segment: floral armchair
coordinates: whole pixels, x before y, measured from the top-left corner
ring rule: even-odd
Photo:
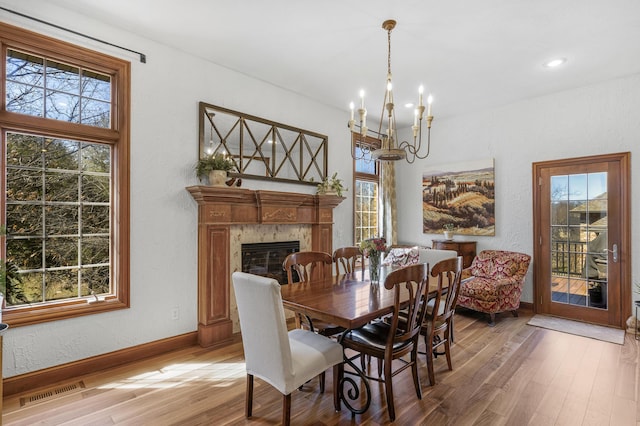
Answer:
[[[510,311],[516,317],[525,276],[531,259],[529,255],[516,252],[493,250],[484,250],[477,255],[470,267],[466,270],[471,276],[461,282],[460,292],[458,298],[457,305],[473,310],[489,314],[489,326],[495,326],[495,313]]]

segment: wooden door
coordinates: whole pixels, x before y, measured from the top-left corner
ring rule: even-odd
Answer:
[[[630,226],[629,153],[617,154],[533,163],[534,189],[534,305],[536,312],[593,323],[624,328],[626,319],[630,314]]]

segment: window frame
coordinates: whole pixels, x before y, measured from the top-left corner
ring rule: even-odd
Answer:
[[[104,301],[89,303],[86,297],[28,305],[9,307],[3,310],[3,321],[13,327],[58,320],[126,308],[130,307],[130,171],[130,62],[4,23],[0,23],[1,80],[0,119],[0,169],[6,174],[6,132],[15,132],[107,144],[112,147],[111,183],[112,187],[111,210],[111,288],[112,292]],[[7,49],[13,49],[86,68],[112,76],[111,115],[111,128],[103,128],[10,112],[6,112],[6,65]],[[4,224],[6,220],[6,178],[0,182],[0,191],[4,194],[0,203],[0,217]],[[5,259],[6,244],[5,236],[0,236],[0,258]]]
[[[351,132],[352,139],[353,174],[353,183],[352,187],[354,188],[353,207],[353,238],[354,244],[358,244],[357,221],[357,195],[355,191],[357,181],[373,182],[378,185],[378,194],[380,189],[380,163],[374,160],[375,168],[375,174],[359,172],[356,169],[355,149],[359,145],[365,145],[372,149],[379,149],[381,146],[381,140],[367,136],[363,140],[359,133]],[[380,222],[380,216],[379,205],[376,213],[378,225]]]

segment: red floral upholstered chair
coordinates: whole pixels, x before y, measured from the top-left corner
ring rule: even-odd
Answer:
[[[489,314],[489,326],[495,326],[495,314],[500,312],[511,311],[513,315],[517,316],[523,284],[530,262],[530,255],[516,252],[493,250],[484,250],[478,254],[468,270],[472,276],[462,281],[458,298],[457,305],[473,310]]]

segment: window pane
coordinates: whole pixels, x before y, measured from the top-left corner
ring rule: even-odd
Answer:
[[[79,90],[80,72],[79,68],[64,64],[49,60],[47,60],[46,71],[46,88],[58,91],[63,91],[74,94],[79,95]]]
[[[78,264],[78,253],[77,238],[68,238],[63,237],[59,238],[48,238],[45,243],[45,259],[47,268],[55,268],[65,266],[73,266]]]
[[[83,201],[88,202],[101,202],[105,203],[109,202],[110,194],[110,182],[108,176],[82,175],[82,192],[81,196]]]
[[[98,295],[110,293],[110,271],[108,266],[101,266],[99,267],[95,267],[82,269],[81,285],[82,289],[82,296],[86,296],[92,294],[92,293]]]
[[[71,270],[65,270],[49,271],[45,273],[46,287],[46,300],[56,300],[72,298],[78,296],[78,269],[73,269]]]
[[[44,117],[63,121],[78,123],[80,122],[80,97],[72,94],[47,90],[46,109]]]
[[[13,236],[39,236],[43,235],[42,220],[42,207],[38,206],[21,204],[7,204],[7,233]]]
[[[109,212],[110,210],[109,206],[84,205],[82,208],[82,234],[108,234],[110,222]]]
[[[32,86],[7,81],[6,96],[7,111],[12,112],[41,117],[44,115],[44,89]]]
[[[104,264],[109,262],[109,237],[92,237],[83,240],[82,253],[82,264],[88,265],[95,264]]]
[[[82,89],[81,94],[83,98],[89,98],[110,102],[111,98],[111,80],[109,76],[86,70],[83,70],[82,75]]]
[[[44,138],[30,135],[15,134],[14,132],[7,140],[7,165],[42,167],[42,146]]]
[[[12,254],[8,259],[16,265],[19,270],[33,270],[42,268],[42,238],[34,238],[32,239],[25,239],[9,240],[7,243],[7,252]]]
[[[67,235],[71,234],[76,235],[78,234],[78,207],[74,206],[57,205],[55,206],[47,206],[45,209],[45,226],[47,231],[47,235]]]
[[[39,57],[8,49],[7,54],[6,67],[7,79],[13,82],[27,84],[33,86],[43,87],[43,79],[44,59]]]
[[[82,144],[82,167],[84,171],[91,172],[96,172],[109,173],[110,169],[110,147],[105,145],[91,144]]]
[[[46,201],[67,202],[78,201],[78,175],[69,173],[65,173],[47,172],[45,175],[46,184],[45,182]]]
[[[110,103],[102,101],[92,100],[83,98],[81,112],[82,110],[81,123],[91,125],[98,127],[103,127],[107,128],[110,127]]]
[[[21,169],[9,169],[7,175],[7,192],[6,196],[8,201],[34,201],[42,199],[42,172],[38,171]]]

